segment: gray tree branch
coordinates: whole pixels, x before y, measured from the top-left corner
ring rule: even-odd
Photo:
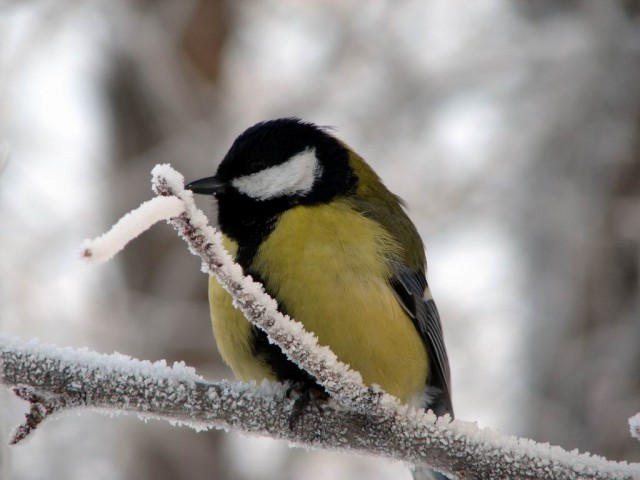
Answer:
[[[90,409],[100,411],[133,413],[146,418],[156,418],[202,430],[212,428],[230,429],[287,440],[300,446],[387,457],[413,464],[431,466],[460,478],[475,479],[501,478],[518,479],[640,479],[640,465],[613,462],[584,454],[571,453],[524,439],[502,436],[466,422],[439,420],[433,415],[403,407],[390,416],[365,415],[345,409],[335,402],[329,402],[321,408],[309,407],[300,422],[290,427],[289,415],[293,401],[287,399],[285,386],[265,383],[259,385],[228,382],[210,383],[197,376],[192,370],[180,365],[172,367],[127,358],[120,355],[103,355],[92,352],[54,347],[33,342],[25,343],[10,337],[0,336],[1,380],[3,384],[14,387],[19,395],[31,403],[30,415],[37,413],[15,431],[14,440],[18,441],[52,415],[72,409]]]
[[[154,187],[159,196],[179,198],[184,204],[184,211],[169,221],[189,244],[192,252],[203,259],[203,270],[216,276],[235,298],[237,306],[296,362],[312,374],[332,395],[333,399],[319,408],[310,405],[299,422],[290,425],[291,403],[283,386],[270,384],[208,383],[182,364],[173,367],[134,360],[120,355],[108,356],[90,352],[51,347],[33,342],[25,343],[0,335],[0,381],[11,388],[32,406],[25,421],[14,434],[13,441],[18,442],[51,416],[71,409],[86,408],[114,412],[127,412],[161,419],[199,429],[218,428],[231,429],[287,440],[302,446],[382,456],[417,465],[431,466],[449,475],[471,479],[499,478],[520,479],[640,479],[640,465],[612,461],[479,429],[475,424],[441,418],[403,405],[379,389],[364,387],[359,375],[338,361],[328,349],[321,347],[298,323],[279,313],[273,300],[254,282],[244,277],[241,270],[222,249],[220,240],[193,203],[190,192],[184,192],[181,176],[167,166],[154,168]],[[176,207],[165,218],[176,214],[181,210]]]

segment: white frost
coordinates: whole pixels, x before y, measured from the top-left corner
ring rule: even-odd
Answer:
[[[179,216],[184,210],[183,202],[175,196],[158,196],[146,202],[124,216],[106,233],[92,240],[85,240],[81,247],[81,256],[88,262],[94,264],[100,264],[109,260],[135,238],[159,221]]]
[[[165,195],[172,194],[178,196],[183,202],[189,225],[187,229],[180,218],[171,222],[188,244],[191,252],[203,259],[202,271],[215,277],[234,299],[234,305],[253,323],[267,332],[270,341],[279,345],[291,360],[313,375],[327,390],[331,395],[342,403],[364,412],[370,412],[374,404],[398,405],[398,400],[390,396],[376,393],[369,394],[360,374],[341,362],[329,348],[320,346],[315,335],[304,330],[302,324],[280,313],[277,308],[277,302],[266,293],[262,285],[243,273],[242,268],[236,263],[223,246],[222,237],[219,231],[209,226],[206,216],[195,205],[192,192],[184,189],[183,176],[167,164],[155,166],[152,172],[153,189],[156,193]]]
[[[93,241],[85,242],[85,257],[96,263],[110,258],[130,240],[160,220],[169,220],[188,243],[191,251],[203,259],[203,271],[215,276],[234,297],[234,303],[250,320],[268,333],[270,340],[278,344],[292,360],[313,375],[339,403],[336,415],[345,406],[349,410],[373,416],[377,423],[381,417],[389,421],[390,435],[396,437],[397,443],[390,445],[386,434],[364,439],[364,443],[348,446],[357,451],[390,455],[393,446],[395,457],[416,464],[427,464],[429,447],[451,450],[457,458],[467,458],[475,471],[495,473],[495,478],[575,478],[624,479],[640,478],[640,465],[610,462],[600,457],[565,451],[561,448],[478,429],[477,425],[468,422],[454,421],[403,405],[377,387],[366,388],[359,374],[340,362],[329,348],[319,346],[315,336],[305,331],[302,325],[279,312],[275,300],[268,296],[260,284],[247,277],[224,249],[220,232],[207,225],[207,217],[194,205],[192,192],[184,189],[182,176],[168,165],[160,165],[153,169],[154,190],[160,195],[124,217],[108,233]],[[6,383],[9,370],[15,378],[27,373],[34,387],[43,386],[56,374],[74,381],[65,385],[66,393],[93,391],[103,395],[79,404],[99,409],[114,408],[137,413],[145,418],[163,418],[198,429],[213,427],[235,428],[262,434],[273,432],[274,423],[265,422],[266,418],[282,421],[281,409],[284,392],[282,385],[229,384],[203,385],[194,370],[181,364],[168,368],[165,362],[141,362],[119,354],[102,355],[84,350],[62,349],[33,342],[25,343],[0,333],[0,381]],[[629,420],[632,435],[640,439],[640,413]],[[265,407],[257,417],[247,417],[242,413],[253,412],[258,405]],[[300,436],[297,440],[309,447],[320,444]],[[281,438],[290,438],[291,428],[284,433],[274,432]],[[341,436],[331,445],[346,447]],[[206,388],[206,409],[201,400],[202,388]],[[21,379],[12,385],[26,384]],[[339,424],[340,436],[345,424]]]
[[[630,418],[629,421],[630,431],[632,436],[637,439],[640,440],[640,413],[637,413],[637,414]]]
[[[23,352],[24,356],[29,356],[33,364],[33,371],[38,371],[41,365],[45,364],[53,359],[63,360],[67,364],[78,365],[77,378],[85,378],[87,370],[108,370],[143,379],[154,378],[172,379],[187,382],[197,382],[204,381],[202,377],[196,374],[194,368],[186,365],[182,362],[175,362],[171,368],[164,359],[154,362],[143,360],[138,360],[126,355],[115,352],[111,354],[101,354],[84,348],[59,347],[55,345],[42,343],[35,339],[24,341],[17,337],[0,334],[0,359],[2,350],[14,352]]]
[[[282,402],[286,396],[284,386],[265,383],[237,384],[232,383],[204,384],[194,370],[179,363],[168,369],[164,361],[153,363],[135,360],[121,354],[103,355],[81,349],[59,348],[34,341],[24,343],[17,339],[0,334],[0,381],[10,385],[32,385],[49,393],[64,390],[73,400],[74,390],[85,400],[76,405],[69,403],[66,408],[81,407],[109,413],[118,412],[135,413],[144,420],[155,418],[201,430],[212,428],[236,428],[242,431],[288,439],[307,447],[327,446],[347,452],[373,453],[423,465],[428,459],[439,460],[442,469],[449,464],[440,455],[430,456],[431,449],[445,449],[458,465],[463,461],[471,471],[494,474],[475,478],[543,478],[625,480],[640,478],[640,465],[608,461],[601,457],[571,452],[546,444],[539,444],[531,440],[502,435],[469,422],[454,421],[398,405],[387,405],[394,413],[386,427],[377,418],[367,429],[380,425],[384,434],[378,433],[362,439],[346,434],[344,420],[325,415],[322,421],[327,434],[321,442],[314,435],[312,440],[304,433],[297,434],[287,427],[287,412]],[[640,421],[637,414],[629,423],[636,426]],[[309,416],[320,415],[313,408]],[[341,411],[336,408],[335,413],[340,418]]]
[[[152,189],[157,194],[157,190],[156,186],[160,178],[164,179],[173,191],[174,195],[180,196],[185,192],[190,192],[184,189],[184,176],[179,172],[172,168],[170,164],[159,164],[155,165],[151,172],[152,176]]]

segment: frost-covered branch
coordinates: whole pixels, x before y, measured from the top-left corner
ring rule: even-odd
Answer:
[[[182,201],[176,197],[166,196],[168,197],[157,197],[142,204],[133,211],[124,216],[105,234],[92,240],[86,240],[81,247],[81,256],[90,263],[99,264],[109,260],[126,246],[129,242],[160,221],[175,217],[184,212],[184,206]]]
[[[460,478],[488,478],[627,479],[640,478],[640,465],[611,462],[604,459],[497,434],[487,430],[479,430],[474,424],[442,418],[404,406],[379,389],[365,387],[359,374],[340,362],[328,348],[319,346],[315,337],[296,322],[278,312],[276,302],[267,295],[261,285],[244,276],[242,270],[223,249],[221,234],[207,224],[206,217],[194,204],[191,192],[184,189],[182,176],[166,164],[153,169],[153,187],[159,196],[146,203],[119,222],[106,235],[83,244],[82,257],[91,262],[100,263],[109,259],[130,240],[161,219],[168,220],[186,241],[191,251],[202,258],[204,272],[215,276],[234,298],[236,306],[295,362],[314,376],[333,397],[322,409],[307,409],[300,422],[290,425],[291,402],[280,385],[261,384],[209,383],[181,364],[173,367],[134,360],[121,356],[106,356],[84,351],[58,349],[33,343],[23,344],[15,340],[0,336],[1,381],[13,388],[20,397],[30,402],[31,409],[24,424],[15,432],[14,440],[19,442],[49,416],[75,408],[89,408],[117,413],[121,411],[159,418],[200,429],[227,428],[284,439],[304,446],[350,451],[388,457],[418,465],[427,465]]]
[[[398,401],[378,388],[365,386],[360,375],[341,362],[329,348],[318,345],[316,336],[305,331],[302,325],[278,311],[276,301],[266,294],[262,285],[244,275],[241,267],[236,264],[224,248],[220,232],[209,226],[205,214],[195,206],[192,192],[185,190],[183,176],[168,165],[158,165],[153,170],[153,189],[159,196],[143,204],[116,223],[109,232],[97,238],[83,242],[81,254],[84,259],[92,263],[102,263],[110,259],[131,240],[160,220],[166,220],[173,225],[188,245],[191,252],[201,258],[203,272],[216,277],[221,284],[233,297],[236,305],[251,322],[264,330],[272,341],[280,346],[290,359],[314,376],[333,398],[352,409],[371,415],[385,416],[389,411],[384,405],[398,405]]]
[[[630,418],[629,421],[630,431],[632,436],[637,439],[640,440],[640,413],[637,413],[637,414]]]
[[[195,205],[192,192],[185,190],[183,176],[167,165],[158,165],[152,170],[154,191],[161,196],[180,198],[184,203],[184,214],[168,219],[188,245],[192,253],[202,258],[202,272],[216,277],[221,284],[233,297],[236,305],[251,322],[266,332],[272,342],[278,344],[292,361],[314,376],[333,398],[350,408],[369,415],[385,416],[399,405],[398,400],[378,388],[365,386],[360,374],[341,362],[329,348],[319,345],[316,336],[304,330],[302,325],[277,310],[277,302],[268,295],[261,284],[244,275],[242,269],[224,249],[220,232],[207,225],[207,218]]]
[[[189,426],[199,430],[214,428],[232,429],[287,440],[301,446],[381,456],[416,464],[425,464],[467,479],[505,478],[514,479],[550,478],[557,479],[640,479],[640,465],[612,462],[597,457],[565,451],[560,448],[500,435],[467,422],[441,420],[433,415],[403,407],[398,408],[393,415],[378,421],[366,415],[345,409],[331,401],[321,409],[308,409],[301,421],[290,427],[289,416],[292,404],[282,385],[265,383],[260,385],[225,382],[207,383],[190,368],[178,363],[169,368],[162,362],[153,363],[135,360],[119,354],[104,355],[82,350],[55,347],[32,341],[25,343],[14,338],[0,336],[0,357],[2,361],[2,382],[17,389],[22,397],[31,402],[37,418],[30,419],[16,431],[16,440],[46,418],[74,407],[112,413],[127,412]]]

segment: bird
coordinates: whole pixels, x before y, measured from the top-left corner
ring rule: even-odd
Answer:
[[[280,311],[291,316],[317,337],[319,344],[328,346],[340,360],[359,372],[367,385],[376,384],[405,403],[430,409],[438,416],[448,414],[453,418],[450,371],[440,318],[426,278],[426,258],[423,243],[400,198],[389,191],[365,160],[334,134],[334,130],[292,117],[259,122],[236,137],[214,175],[189,183],[186,188],[196,194],[213,195],[217,200],[219,226],[225,247],[247,275],[260,282],[277,303]],[[212,325],[219,352],[237,378],[243,381],[278,381],[290,384],[300,391],[322,390],[313,377],[288,358],[279,347],[268,340],[266,333],[249,322],[234,305],[230,295],[210,276],[208,292]]]

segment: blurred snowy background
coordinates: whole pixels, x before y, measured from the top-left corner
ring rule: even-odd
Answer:
[[[105,231],[117,217],[150,197],[150,170],[155,163],[169,162],[190,180],[211,174],[236,135],[256,121],[290,115],[338,128],[339,135],[373,165],[391,189],[404,197],[427,246],[430,283],[441,312],[452,365],[454,403],[458,417],[507,432],[621,459],[640,461],[640,446],[629,437],[627,421],[640,407],[640,1],[560,0],[372,0],[367,2],[270,0],[202,1],[0,1],[0,331],[28,338],[151,359],[183,360],[211,379],[231,376],[215,351],[206,305],[206,281],[199,264],[168,226],[156,226],[105,267],[89,267],[77,260],[80,241]],[[86,413],[49,422],[23,445],[7,448],[8,429],[18,423],[26,406],[4,391],[0,396],[0,470],[2,477],[21,480],[78,479],[409,479],[405,467],[385,461],[290,449],[283,443],[219,432],[198,433],[156,422]],[[213,216],[214,206],[200,200]]]

